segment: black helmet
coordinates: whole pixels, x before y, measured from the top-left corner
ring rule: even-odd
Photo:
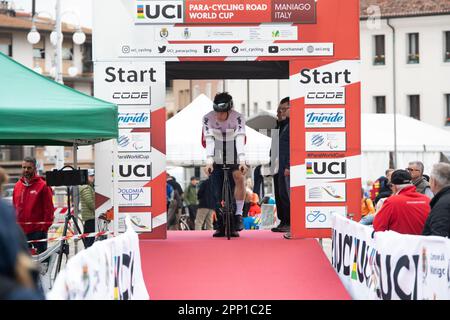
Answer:
[[[219,93],[215,95],[213,106],[214,111],[219,112],[226,112],[230,111],[233,107],[233,103],[232,96],[227,93],[228,92],[222,92],[224,93]]]

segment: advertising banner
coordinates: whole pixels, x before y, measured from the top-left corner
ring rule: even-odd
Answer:
[[[63,270],[58,274],[52,289],[47,295],[47,299],[52,300],[148,300],[149,296],[144,282],[141,265],[139,242],[138,236],[132,227],[132,223],[128,219],[126,232],[114,238],[96,242],[89,248],[80,252],[68,260],[67,264]]]
[[[197,24],[218,24],[225,23],[229,24],[272,23],[280,22],[293,23],[315,23],[316,19],[316,9],[315,0],[229,0],[225,2],[221,0],[143,0],[135,0],[135,24],[161,24],[174,23]]]
[[[355,222],[343,216],[337,215],[331,217],[333,231],[332,232],[332,264],[343,284],[354,300],[365,300],[378,299],[377,295],[380,285],[380,278],[379,271],[376,267],[377,250],[375,246],[375,242],[372,237],[373,229]]]
[[[361,177],[360,168],[361,142],[360,115],[360,79],[359,68],[361,63],[357,60],[295,61],[290,64],[290,82],[291,106],[290,119],[297,124],[291,128],[291,198],[300,200],[291,202],[291,212],[300,213],[291,216],[291,231],[294,237],[330,237],[330,226],[329,217],[331,213],[349,214],[359,220],[360,210]]]
[[[375,239],[376,245],[379,255],[379,261],[381,277],[381,284],[380,295],[383,300],[450,300],[450,279],[449,275],[450,267],[450,240],[443,237],[428,237],[422,236],[402,235],[392,231],[375,233]]]
[[[410,300],[450,300],[450,240],[443,237],[430,237],[400,234],[392,231],[382,232],[374,232],[372,228],[338,215],[332,215],[332,263],[342,282],[353,299]]]
[[[118,125],[119,129],[119,137],[117,141],[117,152],[118,171],[115,176],[118,182],[117,190],[113,191],[111,187],[113,175],[111,167],[104,164],[113,162],[112,153],[112,144],[107,142],[97,145],[96,170],[97,214],[101,214],[113,206],[111,202],[113,194],[117,197],[119,206],[119,231],[124,230],[123,219],[125,213],[133,217],[134,227],[137,232],[144,233],[149,233],[151,237],[165,237],[166,232],[165,225],[166,221],[165,198],[160,196],[165,178],[165,148],[160,145],[164,143],[165,119],[165,66],[163,62],[95,62],[95,96],[119,105]]]

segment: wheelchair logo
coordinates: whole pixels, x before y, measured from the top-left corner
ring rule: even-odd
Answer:
[[[308,222],[312,223],[313,222],[317,222],[315,221],[322,223],[326,221],[327,220],[327,216],[319,210],[311,210],[310,212],[306,217]]]

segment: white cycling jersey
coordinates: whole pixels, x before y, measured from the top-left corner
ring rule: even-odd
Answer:
[[[245,153],[244,149],[245,141],[245,116],[234,110],[230,110],[227,120],[223,121],[218,121],[216,117],[216,111],[211,111],[203,117],[203,136],[206,143],[207,157],[210,159],[214,158],[215,163],[219,163],[223,157],[222,152],[224,144],[224,140],[226,145],[227,163],[231,163],[237,161],[234,156],[235,148],[240,163],[241,162],[245,162]]]

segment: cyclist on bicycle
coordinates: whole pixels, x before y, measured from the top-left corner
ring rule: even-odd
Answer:
[[[225,164],[230,169],[225,172],[230,172],[233,177],[229,179],[231,190],[234,190],[235,206],[236,210],[233,219],[231,219],[231,236],[238,237],[239,233],[243,228],[242,221],[242,212],[244,204],[245,192],[245,176],[248,169],[245,163],[245,117],[233,109],[233,103],[232,96],[225,92],[216,94],[214,99],[213,108],[214,110],[205,115],[203,119],[203,144],[206,148],[207,156],[207,161],[205,169],[205,173],[211,176],[214,195],[216,205],[217,221],[217,229],[213,236],[216,237],[221,237],[225,236],[225,232],[224,219],[221,208],[222,190],[224,175],[223,165]]]

